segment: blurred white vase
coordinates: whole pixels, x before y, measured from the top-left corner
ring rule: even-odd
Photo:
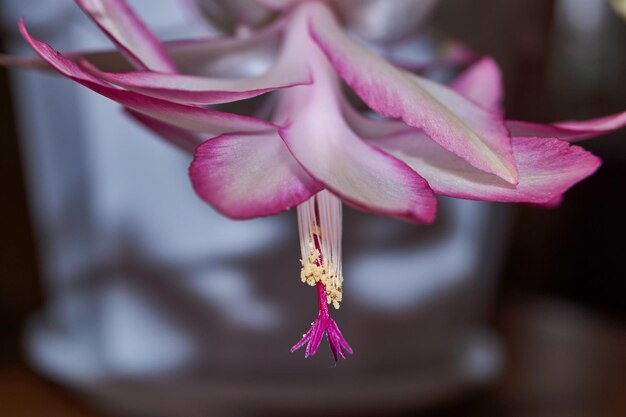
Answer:
[[[324,346],[312,360],[288,352],[316,314],[315,292],[299,283],[299,251],[294,213],[244,223],[223,218],[195,197],[186,175],[189,159],[127,120],[117,105],[55,75],[23,72],[13,74],[15,97],[23,139],[22,148],[47,297],[45,308],[29,323],[25,343],[31,363],[43,373],[81,393],[99,405],[122,415],[181,417],[294,413],[332,409],[338,414],[409,409],[441,400],[492,380],[501,368],[499,343],[484,324],[506,237],[507,214],[502,207],[467,201],[443,200],[440,221],[432,227],[419,227],[347,210],[344,247],[345,301],[335,317],[356,353],[333,370],[330,352]],[[28,2],[2,2],[5,30],[15,33],[18,16],[23,15],[34,33],[62,51],[108,45],[105,38],[66,0],[32,0]],[[174,1],[159,2],[133,1],[159,31],[172,35],[186,24]],[[14,53],[28,53],[28,48],[16,37],[10,46]]]

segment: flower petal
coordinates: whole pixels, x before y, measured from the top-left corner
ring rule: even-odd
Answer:
[[[351,130],[343,117],[341,107],[343,98],[338,77],[329,62],[310,37],[308,29],[307,5],[297,8],[293,18],[296,31],[294,37],[298,39],[309,64],[315,81],[312,86],[300,86],[282,90],[278,94],[279,100],[273,123],[283,127],[278,131],[293,155],[308,173],[348,204],[363,210],[417,222],[433,222],[436,213],[437,201],[425,180],[400,161],[365,142]]]
[[[281,30],[285,22],[278,22],[269,27],[254,33],[248,37],[226,37],[220,38],[208,37],[167,41],[163,42],[163,46],[181,72],[186,74],[203,76],[240,78],[258,76],[269,70],[271,63],[275,61],[278,53]],[[75,61],[79,58],[83,58],[103,71],[114,72],[125,72],[133,69],[126,58],[116,49],[93,51],[89,50],[79,51],[71,51],[64,53],[65,57]],[[0,65],[14,67],[38,69],[42,70],[49,69],[49,65],[38,56],[24,57],[0,54]]]
[[[259,76],[268,71],[278,55],[281,36],[287,24],[286,19],[280,19],[266,27],[247,36],[207,37],[175,40],[163,42],[163,46],[181,73],[201,76],[242,78]],[[75,61],[81,57],[104,71],[113,72],[131,71],[133,67],[118,49],[95,51],[72,51],[64,53],[65,57]],[[38,56],[28,57],[19,57],[0,55],[0,65],[39,69],[49,69],[48,64]]]
[[[301,47],[297,37],[290,36],[293,30],[290,25],[285,34],[282,51],[271,70],[257,77],[239,79],[231,78],[212,78],[153,72],[149,71],[145,72],[110,73],[101,71],[87,63],[82,64],[85,69],[100,78],[119,86],[151,96],[181,103],[203,105],[225,103],[254,97],[274,90],[291,87],[298,85],[310,84],[312,79],[305,60],[301,53]]]
[[[106,73],[85,61],[80,64],[87,71],[102,79],[122,87],[150,96],[180,103],[204,105],[225,103],[252,98],[279,89],[311,83],[310,79],[305,73],[294,71],[286,71],[282,68],[257,78],[239,80],[210,78],[150,72]]]
[[[261,216],[270,216],[291,208],[307,200],[324,187],[306,173],[292,156],[276,132],[255,134],[238,134],[224,135],[207,141],[198,147],[190,169],[190,177],[197,194],[205,201],[227,216],[236,219],[248,219]]]
[[[362,210],[415,222],[430,223],[435,219],[437,203],[426,181],[400,161],[362,141],[345,124],[321,116],[317,118],[301,117],[288,127],[281,130],[280,134],[294,156],[310,174],[350,205]]]
[[[423,128],[431,138],[447,149],[462,157],[479,169],[495,174],[512,183],[517,183],[517,170],[511,152],[510,138],[501,118],[475,104],[447,87],[403,71],[394,67],[362,46],[353,41],[344,33],[328,8],[318,3],[309,3],[308,7],[311,18],[310,23],[311,34],[342,77],[371,108],[387,117],[400,118],[410,126]]]
[[[176,72],[176,68],[157,38],[140,19],[124,0],[76,0],[76,2],[84,11],[120,49],[132,63],[141,68],[165,72]]]
[[[363,210],[411,221],[427,223],[434,221],[437,207],[437,202],[427,182],[402,162],[365,142],[353,132],[342,118],[334,97],[318,85],[313,87],[303,86],[283,91],[278,113],[289,113],[285,118],[285,127],[280,130],[280,134],[294,156],[310,174],[350,205]],[[320,80],[316,74],[316,81]]]
[[[122,105],[157,120],[189,131],[204,133],[208,135],[216,135],[229,132],[239,132],[262,131],[273,129],[273,125],[260,119],[204,109],[199,107],[182,105],[142,95],[138,93],[116,89],[87,73],[72,61],[62,55],[46,44],[34,38],[28,33],[23,21],[20,21],[20,28],[24,37],[38,54],[61,74]]]
[[[516,187],[495,176],[476,169],[462,159],[444,149],[432,141],[423,132],[416,131],[373,141],[375,145],[402,160],[426,179],[437,194],[464,199],[507,202],[519,202],[541,204],[553,204],[570,187],[595,172],[602,162],[598,158],[581,148],[553,138],[534,138],[514,137],[512,142],[514,155],[519,166],[519,183]]]
[[[453,82],[453,88],[460,94],[495,113],[503,113],[502,104],[503,93],[502,80],[502,75],[496,63],[490,58],[483,58],[465,71]],[[371,118],[355,110],[345,99],[342,107],[344,116],[350,125],[361,137],[374,139],[405,132],[410,132],[416,129],[397,120],[377,118]]]
[[[203,139],[200,135],[160,121],[147,116],[131,109],[125,109],[126,113],[142,126],[184,151],[192,154],[198,145],[202,143]]]
[[[502,74],[496,62],[491,57],[485,57],[473,65],[460,75],[452,84],[452,88],[460,94],[487,109],[497,114],[501,115],[504,113],[503,104],[504,95],[503,80]]]
[[[572,142],[591,138],[612,132],[626,126],[626,111],[618,114],[582,121],[570,121],[558,122],[550,124],[544,124],[516,121],[507,121],[507,126],[513,135],[520,136],[554,137]]]

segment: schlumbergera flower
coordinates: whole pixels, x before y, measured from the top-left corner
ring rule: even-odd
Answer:
[[[325,334],[335,359],[353,352],[330,314],[329,306],[338,309],[342,300],[343,282],[341,251],[342,203],[361,210],[417,223],[432,223],[437,215],[437,195],[476,200],[527,203],[549,207],[558,205],[567,189],[593,173],[600,166],[600,159],[570,142],[593,137],[625,126],[626,113],[581,122],[571,121],[546,125],[504,120],[502,106],[502,77],[493,59],[478,60],[448,87],[394,66],[348,34],[341,22],[350,22],[349,9],[358,7],[359,1],[236,0],[227,13],[242,13],[241,23],[254,27],[229,37],[161,43],[123,0],[75,0],[116,45],[119,52],[61,54],[29,34],[23,21],[19,23],[23,36],[44,61],[65,76],[121,104],[132,117],[173,144],[195,154],[189,172],[195,190],[201,198],[229,218],[242,219],[273,215],[297,206],[301,251],[301,281],[316,288],[318,299],[318,317],[293,350],[306,346],[306,357],[315,354]],[[267,118],[219,111],[215,106],[267,94],[271,96],[266,102]],[[255,72],[245,65],[258,51],[276,51],[271,66]],[[342,80],[371,110],[359,113],[345,96]],[[5,65],[39,66],[38,61],[3,58]],[[223,13],[212,0],[203,1],[212,13]],[[124,72],[123,56],[135,69]],[[416,0],[403,0],[397,3],[416,7]],[[229,56],[236,65],[220,67]]]

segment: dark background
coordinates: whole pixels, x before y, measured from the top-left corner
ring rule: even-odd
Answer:
[[[624,286],[621,282],[626,276],[626,244],[626,129],[584,145],[604,160],[604,165],[598,173],[569,192],[563,205],[554,211],[520,206],[516,211],[514,230],[492,320],[507,344],[509,365],[499,383],[486,391],[474,393],[424,414],[438,416],[626,416],[626,400],[623,395],[626,370],[626,346]],[[547,0],[443,0],[434,20],[442,31],[461,39],[478,51],[494,56],[503,67],[507,90],[507,117],[520,120],[548,121],[599,116],[626,110],[626,24],[614,15],[604,22],[599,35],[577,34],[559,24],[559,9],[555,1]],[[0,144],[0,175],[2,235],[0,253],[0,408],[6,416],[95,416],[68,393],[33,374],[22,362],[19,349],[21,328],[26,317],[42,303],[42,294],[20,160],[18,133],[15,128],[9,83],[5,72],[0,70],[0,118],[2,129]]]

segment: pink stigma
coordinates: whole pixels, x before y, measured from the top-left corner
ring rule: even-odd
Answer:
[[[306,343],[305,358],[315,355],[325,334],[335,360],[338,361],[338,354],[346,360],[346,352],[353,355],[353,351],[339,329],[335,321],[330,317],[326,294],[326,290],[323,284],[317,282],[318,300],[318,317],[309,330],[296,345],[291,348],[292,353],[304,346]]]

